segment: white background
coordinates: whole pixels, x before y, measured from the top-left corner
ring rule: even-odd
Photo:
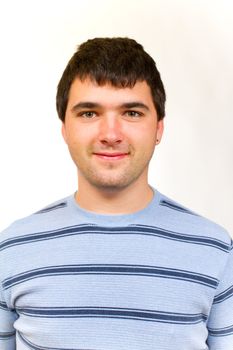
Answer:
[[[201,214],[217,222],[233,233],[232,207],[233,191],[233,166],[232,162],[233,146],[233,2],[229,0],[127,0],[100,0],[12,1],[0,2],[0,103],[0,150],[0,230],[16,219],[27,215],[60,198],[68,195],[76,190],[76,172],[60,133],[60,123],[57,117],[55,107],[56,86],[68,60],[75,50],[77,45],[86,40],[98,36],[127,36],[138,40],[155,60],[164,82],[167,94],[167,110],[165,122],[165,134],[162,142],[156,150],[150,169],[150,183],[164,193]]]

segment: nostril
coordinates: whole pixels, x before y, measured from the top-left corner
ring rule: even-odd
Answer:
[[[119,144],[123,141],[120,139],[115,140],[111,139],[104,139],[100,140],[101,143],[105,145],[112,145]]]

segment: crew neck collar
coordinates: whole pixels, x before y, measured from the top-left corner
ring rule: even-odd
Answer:
[[[149,203],[144,208],[134,212],[125,214],[105,214],[99,213],[92,211],[87,210],[83,208],[76,202],[75,197],[75,193],[70,197],[71,203],[71,204],[76,211],[87,219],[94,220],[99,220],[107,223],[108,222],[113,221],[115,222],[119,220],[132,220],[135,218],[139,219],[139,217],[144,215],[149,212],[153,207],[159,203],[160,193],[156,189],[151,186],[150,186],[153,192],[153,197]]]

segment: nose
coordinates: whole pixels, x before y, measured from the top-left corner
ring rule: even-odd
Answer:
[[[121,122],[117,117],[111,116],[107,116],[101,120],[99,134],[99,139],[102,144],[108,145],[112,145],[121,143],[123,139],[122,128]]]

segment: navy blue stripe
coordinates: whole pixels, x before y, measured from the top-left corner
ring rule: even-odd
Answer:
[[[202,236],[201,235],[197,236],[196,235],[184,234],[172,231],[167,230],[160,228],[137,224],[138,225],[130,225],[130,227],[133,227],[137,232],[140,231],[138,232],[145,230],[146,234],[150,233],[155,236],[160,236],[158,237],[174,240],[183,242],[188,243],[211,246],[215,248],[217,248],[226,252],[230,252],[230,245],[220,240],[214,238]]]
[[[62,208],[66,207],[67,206],[67,202],[61,202],[61,203],[48,207],[47,207],[36,212],[35,214],[40,214],[48,212]]]
[[[14,331],[12,332],[0,332],[0,339],[3,339],[4,340],[12,337],[13,335],[14,337],[16,332]]]
[[[0,244],[0,250],[14,246],[25,244],[33,243],[46,240],[60,238],[65,236],[80,235],[88,234],[97,235],[140,235],[154,237],[160,237],[165,239],[174,240],[180,242],[202,245],[209,246],[219,249],[226,252],[229,252],[230,246],[224,242],[216,239],[207,237],[184,234],[166,230],[160,228],[143,225],[131,225],[124,227],[105,227],[89,224],[91,225],[80,225],[68,227],[50,231],[40,232],[24,235],[20,236],[16,238],[11,238],[4,241]]]
[[[168,207],[168,208],[173,209],[177,211],[180,211],[188,214],[197,216],[197,214],[185,208],[171,202],[166,200],[160,200],[160,205]]]
[[[207,286],[211,288],[216,288],[218,284],[218,280],[213,277],[188,271],[169,268],[140,265],[109,264],[86,264],[84,265],[73,265],[53,266],[40,268],[24,272],[4,280],[2,284],[4,289],[6,289],[21,283],[35,278],[42,277],[62,275],[78,275],[82,274],[109,275],[127,275],[149,277],[154,277],[174,279],[196,283]]]
[[[232,335],[233,333],[233,325],[227,327],[216,329],[211,328],[207,329],[209,330],[209,335],[218,337]]]
[[[230,287],[226,290],[219,294],[215,296],[213,303],[215,304],[220,303],[229,298],[233,296],[233,286]]]
[[[6,303],[5,302],[1,302],[0,300],[0,308],[4,310],[8,310],[7,311],[9,310]]]
[[[131,319],[136,320],[158,322],[176,324],[194,324],[207,321],[207,315],[200,313],[196,314],[176,313],[148,310],[121,308],[97,307],[90,307],[86,306],[84,307],[64,307],[60,308],[56,307],[52,308],[18,308],[17,312],[28,316],[46,318],[78,318],[87,317],[110,318]]]
[[[34,344],[26,339],[26,338],[19,333],[21,332],[17,332],[18,335],[22,342],[27,345],[30,349],[37,350],[95,350],[97,349],[92,349],[84,348],[86,349],[77,348],[71,347],[73,348],[60,348],[48,347],[44,347]]]

